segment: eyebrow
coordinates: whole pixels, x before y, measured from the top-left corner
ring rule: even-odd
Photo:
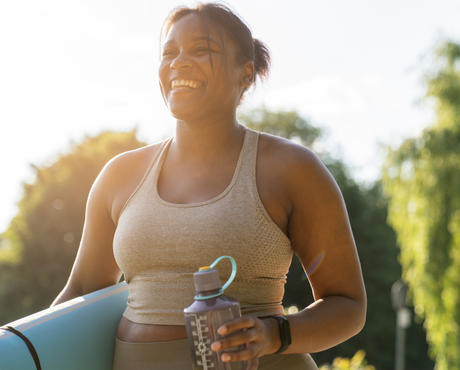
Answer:
[[[193,41],[206,41],[210,43],[212,43],[220,47],[222,47],[222,46],[219,42],[212,38],[208,36],[199,36],[193,38]],[[162,46],[164,47],[168,46],[170,44],[174,43],[174,40],[169,40]]]
[[[212,38],[208,36],[202,36],[194,38],[194,41],[202,41],[200,40],[211,42],[219,46],[221,46],[219,42]]]

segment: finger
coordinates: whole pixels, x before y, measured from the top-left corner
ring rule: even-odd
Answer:
[[[258,357],[260,346],[255,343],[254,344],[248,345],[244,350],[236,352],[227,353],[223,353],[221,356],[221,360],[224,362],[245,361],[252,360]]]
[[[212,343],[211,349],[215,351],[221,351],[229,348],[256,341],[258,338],[258,332],[252,328],[248,330],[240,331],[224,337]]]
[[[235,331],[238,330],[245,328],[250,328],[256,325],[256,319],[252,317],[244,317],[244,316],[237,319],[227,322],[219,327],[217,331],[220,335],[225,335]]]

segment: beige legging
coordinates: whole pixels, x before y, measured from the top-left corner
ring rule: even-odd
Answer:
[[[126,342],[115,338],[115,348],[113,366],[113,370],[187,370],[192,369],[192,364],[189,346],[187,339],[159,342],[149,342],[145,343],[131,342]],[[306,354],[287,354],[262,356],[259,360],[259,370],[309,370],[318,369],[310,355]]]

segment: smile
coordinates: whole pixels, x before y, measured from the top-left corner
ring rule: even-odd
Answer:
[[[171,82],[171,89],[182,88],[187,87],[185,88],[190,88],[195,89],[201,86],[201,82],[193,80],[182,80],[176,79]]]

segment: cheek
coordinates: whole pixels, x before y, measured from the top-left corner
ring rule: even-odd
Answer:
[[[160,88],[163,94],[164,94],[164,91],[167,86],[169,79],[168,75],[168,71],[167,66],[163,64],[161,64],[158,70],[158,77]]]
[[[165,80],[166,76],[166,68],[165,63],[161,63],[158,69],[158,75],[160,82]]]
[[[222,75],[228,87],[229,88],[233,90],[237,89],[239,85],[239,69],[237,65],[227,58],[225,59],[221,65],[223,70],[222,71]]]
[[[231,89],[234,82],[234,78],[229,66],[225,63],[216,63],[210,73],[212,73],[214,79],[218,85],[218,88],[224,89],[226,90]]]

